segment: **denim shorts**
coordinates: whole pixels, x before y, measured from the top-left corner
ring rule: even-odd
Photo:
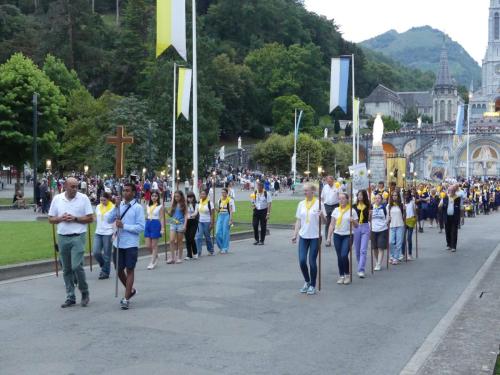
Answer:
[[[182,223],[177,224],[173,223],[171,223],[170,226],[170,231],[173,232],[180,233],[184,233],[184,224]]]
[[[131,248],[120,248],[118,254],[118,270],[122,270],[126,268],[129,269],[135,269],[138,257],[138,247],[133,247]],[[113,249],[113,254],[112,258],[116,268],[116,248]]]

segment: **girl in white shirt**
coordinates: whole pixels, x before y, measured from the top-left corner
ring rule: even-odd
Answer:
[[[403,260],[402,250],[404,242],[403,240],[405,228],[404,219],[405,221],[404,209],[399,192],[395,189],[391,194],[389,209],[390,233],[390,263],[394,265],[399,264],[401,260]]]
[[[112,236],[114,231],[113,224],[109,224],[107,218],[108,213],[113,210],[114,206],[111,200],[111,193],[104,192],[100,199],[100,204],[97,205],[95,214],[96,220],[96,227],[93,246],[93,256],[99,264],[101,269],[99,279],[108,279],[110,272],[110,266],[112,246]]]
[[[301,293],[306,293],[313,296],[316,292],[317,264],[317,259],[319,248],[319,223],[321,212],[319,202],[315,195],[316,188],[311,184],[305,184],[304,189],[305,199],[299,203],[296,213],[296,221],[294,234],[292,238],[293,243],[297,243],[297,236],[299,236],[299,263],[305,282],[304,286],[300,290]],[[309,257],[309,268],[307,263]]]
[[[160,204],[160,200],[159,193],[156,191],[151,193],[149,204],[146,208],[147,212],[144,235],[146,248],[150,249],[152,255],[151,260],[147,268],[149,271],[156,267],[158,260],[158,242],[164,233],[165,222],[163,205]]]
[[[415,201],[412,196],[411,192],[408,190],[404,192],[405,200],[405,212],[406,216],[405,223],[405,235],[407,246],[408,253],[407,258],[409,261],[413,260],[412,255],[412,237],[414,229],[416,225],[416,208]]]
[[[374,270],[376,271],[380,271],[384,256],[384,252],[387,248],[388,240],[388,215],[387,210],[383,202],[383,198],[381,194],[376,194],[374,198],[374,203],[370,212],[371,234],[371,245],[374,250],[375,265]]]
[[[358,225],[358,216],[355,209],[353,209],[349,203],[349,197],[347,193],[339,193],[339,206],[332,212],[332,219],[329,230],[327,244],[331,244],[331,238],[333,233],[333,240],[338,259],[339,277],[336,284],[350,284],[351,280],[349,261],[349,255],[351,236],[351,224],[355,229]]]

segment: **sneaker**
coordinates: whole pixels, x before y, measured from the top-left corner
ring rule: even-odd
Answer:
[[[345,285],[347,285],[351,283],[350,276],[351,275],[345,275],[343,283]]]
[[[258,243],[260,244],[258,245],[263,246],[264,244],[264,242],[262,241]]]
[[[410,255],[408,255],[407,258],[408,261],[411,261],[415,259]]]
[[[256,241],[252,244],[254,245],[258,245],[261,243],[258,241]]]
[[[186,261],[188,261],[192,259],[193,258],[191,258],[187,256],[183,259]]]
[[[195,254],[193,257],[193,259],[198,259],[199,258],[198,254]]]
[[[150,263],[147,267],[148,270],[152,270],[154,268],[153,263]]]
[[[423,233],[423,231],[424,233],[423,228],[419,228],[419,231],[418,229],[419,233]]]
[[[451,252],[456,252],[456,250],[457,249],[453,248],[452,247]]]
[[[316,290],[314,286],[309,286],[309,288],[307,290],[307,295],[312,295],[316,294]]]
[[[344,284],[344,276],[340,276],[337,281],[337,284]]]
[[[76,304],[76,301],[71,299],[67,299],[61,306],[61,308],[65,308],[70,307]]]
[[[307,293],[307,292],[309,288],[310,284],[306,282],[303,287],[299,290],[301,294],[302,293]]]
[[[212,252],[210,252],[209,251],[208,256],[215,256],[215,254],[212,250]]]
[[[403,261],[404,260],[404,256],[402,255],[396,260],[399,261]]]
[[[82,307],[86,307],[88,305],[89,301],[89,293],[87,292],[83,293],[82,294],[81,305]]]
[[[447,251],[450,251],[451,249],[450,245],[449,247],[448,245],[446,248]]]
[[[358,277],[361,278],[365,278],[365,273],[363,272],[358,272]]]
[[[394,259],[391,264],[393,265],[397,265],[401,263],[399,262],[401,261]]]
[[[100,280],[109,279],[109,275],[101,272],[98,278]]]
[[[129,308],[129,301],[127,299],[123,298],[120,301],[120,306],[122,310],[128,310]]]
[[[374,271],[379,271],[381,270],[381,266],[380,263],[377,263],[374,268]]]
[[[183,263],[183,260],[179,259],[178,258],[175,262],[175,264],[179,264]]]
[[[168,264],[172,264],[175,262],[171,259],[170,259],[165,262]]]

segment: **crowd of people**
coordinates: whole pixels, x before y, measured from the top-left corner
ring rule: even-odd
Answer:
[[[178,189],[171,193],[169,181],[158,177],[149,180],[75,177],[54,180],[55,194],[48,210],[50,224],[57,225],[57,240],[66,288],[66,298],[62,308],[76,304],[75,285],[81,290],[83,307],[90,302],[83,264],[86,234],[90,229],[89,222],[96,221],[92,252],[100,267],[99,280],[109,279],[113,262],[126,292],[120,303],[122,309],[129,309],[130,300],[137,292],[134,286],[134,273],[139,252],[140,236],[144,235],[145,245],[152,255],[146,269],[154,270],[160,261],[158,247],[163,240],[166,245],[169,232],[169,250],[166,254],[165,263],[171,265],[199,259],[205,243],[208,256],[214,256],[216,246],[222,256],[230,251],[230,234],[236,209],[234,183],[239,183],[245,189],[246,178],[241,174],[217,181],[209,176],[199,184],[200,191],[199,200],[192,191]],[[445,231],[447,248],[451,253],[457,250],[458,230],[466,218],[497,211],[500,201],[500,181],[423,184],[400,187],[393,183],[386,187],[383,181],[350,197],[346,180],[336,181],[330,175],[321,180],[321,195],[317,195],[316,184],[305,182],[303,188],[305,199],[299,202],[296,212],[296,221],[292,241],[298,244],[299,264],[306,284],[299,291],[310,295],[316,293],[317,260],[323,235],[327,247],[334,246],[338,260],[338,284],[347,285],[352,282],[352,256],[356,257],[358,278],[365,278],[368,269],[374,271],[414,259],[413,235],[435,227],[440,232]],[[274,195],[281,190],[280,177],[261,175],[252,178],[251,206],[253,213],[254,245],[264,245]],[[215,200],[214,190],[218,182],[223,182],[220,199]],[[372,266],[367,268],[370,247]]]

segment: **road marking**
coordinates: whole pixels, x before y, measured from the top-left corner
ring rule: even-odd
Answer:
[[[426,338],[423,343],[408,362],[399,375],[417,375],[428,359],[436,347],[440,344],[451,325],[455,320],[458,315],[463,309],[468,300],[472,297],[476,289],[487,273],[492,266],[496,258],[500,253],[500,243],[499,243],[462,293],[454,304],[436,326],[433,330]]]

